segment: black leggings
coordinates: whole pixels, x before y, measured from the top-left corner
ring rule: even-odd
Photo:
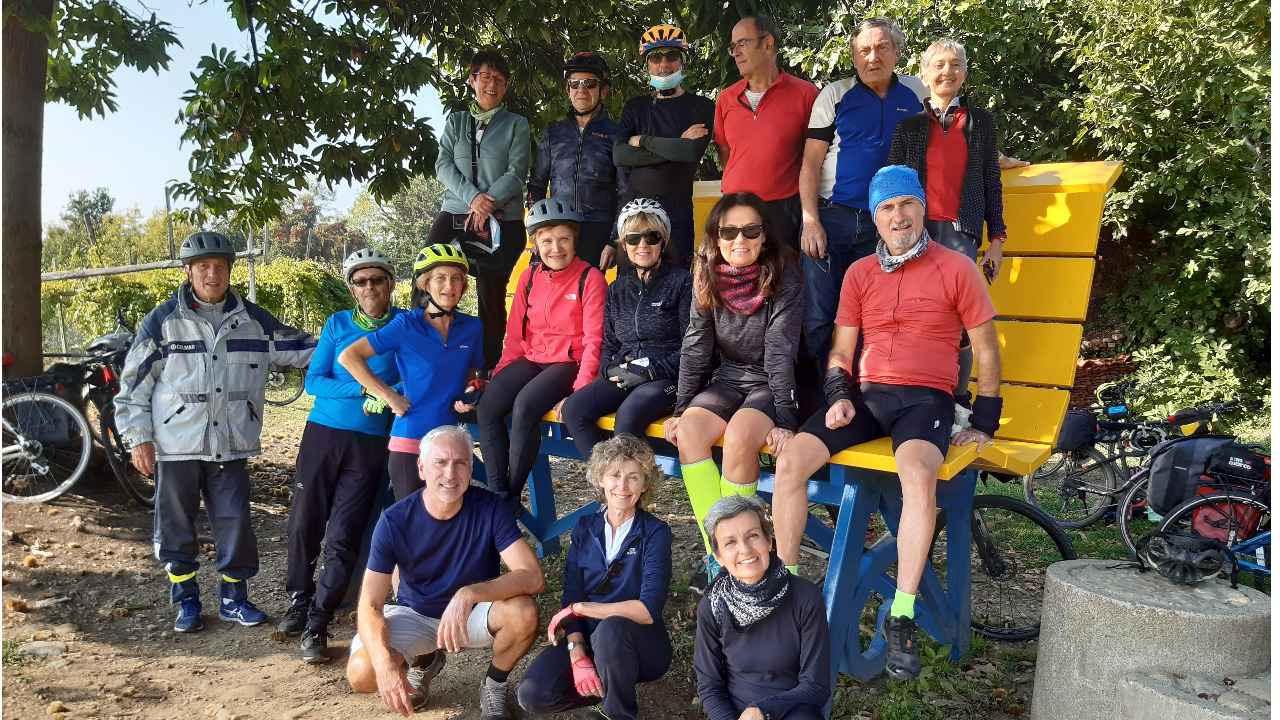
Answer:
[[[538,453],[542,417],[571,392],[578,370],[577,363],[538,364],[521,357],[502,369],[488,384],[476,410],[480,441],[489,488],[513,505],[519,502],[520,496]],[[508,415],[511,419],[511,431],[508,437],[506,422]]]
[[[671,414],[674,408],[676,384],[674,380],[655,380],[625,391],[606,379],[601,378],[569,396],[562,408],[562,417],[583,460],[588,460],[595,444],[606,438],[604,432],[597,427],[596,422],[602,416],[616,411],[614,434],[628,433],[643,438],[648,424]]]
[[[424,487],[424,483],[421,479],[418,469],[418,454],[399,452],[389,452],[387,466],[394,498],[398,501]]]

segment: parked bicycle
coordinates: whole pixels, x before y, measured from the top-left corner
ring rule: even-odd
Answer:
[[[79,362],[56,362],[39,376],[4,383],[3,420],[3,467],[2,496],[5,502],[42,503],[68,492],[87,470],[94,440],[101,446],[114,477],[131,498],[149,508],[154,502],[154,480],[139,473],[132,465],[131,457],[115,425],[114,397],[119,391],[119,378],[124,360],[133,340],[133,332],[118,314],[116,330],[92,341],[83,354],[57,354],[49,357],[78,358]]]
[[[1064,452],[1064,459],[1055,473],[1048,475],[1033,473],[1022,477],[1024,497],[1053,517],[1064,528],[1084,528],[1105,517],[1125,515],[1116,511],[1117,507],[1133,508],[1121,499],[1144,479],[1147,460],[1153,450],[1171,438],[1211,434],[1220,416],[1240,406],[1235,401],[1181,410],[1163,419],[1129,418],[1127,405],[1112,404],[1097,416],[1084,418],[1090,425],[1088,435],[1079,446]],[[1070,421],[1079,422],[1083,416],[1076,413]]]
[[[266,390],[265,403],[277,406],[285,406],[297,400],[303,394],[306,369],[302,369],[290,367],[272,367],[268,375],[265,386]]]
[[[1016,492],[1015,477],[982,471],[980,478],[986,492],[975,495],[972,514],[971,573],[971,628],[983,637],[1004,641],[1025,641],[1038,637],[1045,574],[1049,565],[1062,560],[1076,559],[1077,554],[1069,536],[1049,515],[1035,506],[1009,494]],[[934,539],[934,564],[945,584],[946,542],[945,515],[940,513]]]

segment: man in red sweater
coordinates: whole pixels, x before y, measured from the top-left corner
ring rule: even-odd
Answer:
[[[743,18],[733,28],[728,48],[743,79],[722,90],[717,100],[714,127],[718,156],[723,169],[722,188],[723,193],[752,192],[766,202],[775,235],[792,248],[797,248],[800,223],[799,176],[809,119],[818,91],[814,84],[780,71],[777,60],[779,34],[772,20],[763,14]]]

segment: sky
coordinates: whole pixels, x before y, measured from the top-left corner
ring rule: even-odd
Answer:
[[[45,105],[42,183],[42,221],[47,226],[59,218],[71,192],[105,186],[116,201],[115,211],[138,207],[144,216],[164,208],[164,187],[167,181],[186,178],[190,147],[179,148],[181,128],[175,121],[181,105],[180,96],[193,85],[190,76],[200,57],[208,53],[213,43],[245,54],[249,51],[248,34],[237,29],[224,0],[210,0],[190,6],[186,0],[154,0],[145,8],[136,0],[123,0],[126,8],[145,18],[153,9],[158,17],[170,23],[183,48],[172,47],[170,69],[158,75],[121,68],[114,76],[118,111],[103,118],[82,121],[70,106],[59,103]],[[414,97],[416,111],[430,117],[438,134],[442,111],[437,93],[429,87]],[[332,212],[348,210],[360,188],[344,185],[336,187]]]

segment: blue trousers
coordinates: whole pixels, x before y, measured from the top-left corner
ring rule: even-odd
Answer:
[[[821,259],[814,259],[802,254],[802,268],[804,275],[804,344],[813,363],[821,373],[825,371],[826,359],[831,347],[831,341],[842,283],[848,268],[859,259],[875,252],[877,233],[871,214],[866,210],[820,201],[819,218],[827,237],[827,256]]]
[[[157,462],[153,534],[155,556],[171,576],[183,576],[196,572],[199,566],[196,521],[202,497],[215,542],[217,569],[221,574],[236,580],[245,580],[256,575],[260,567],[255,534],[251,524],[249,498],[249,479],[245,460],[214,462],[195,460],[166,461]],[[188,589],[175,594],[173,600],[184,598],[187,592],[199,593],[195,583],[188,581],[181,586]]]

